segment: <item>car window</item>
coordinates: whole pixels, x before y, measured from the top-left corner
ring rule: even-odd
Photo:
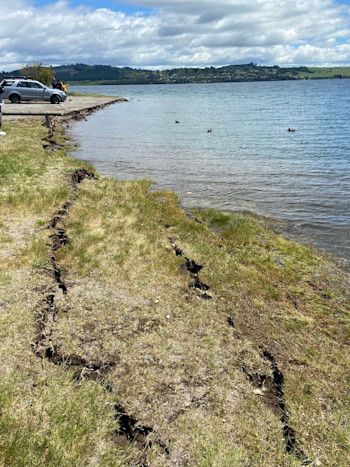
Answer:
[[[19,81],[17,85],[17,87],[29,87],[29,83],[25,81]]]
[[[29,83],[29,84],[31,88],[36,88],[43,89],[43,86],[41,84],[33,82]]]
[[[13,80],[11,81],[6,80],[4,84],[4,86],[10,86],[15,82]]]

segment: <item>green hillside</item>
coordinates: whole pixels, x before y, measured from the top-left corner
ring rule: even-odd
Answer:
[[[333,67],[329,68],[323,67],[312,67],[308,69],[314,79],[321,79],[342,78],[350,78],[350,67]],[[301,75],[303,75],[302,72]]]
[[[338,79],[350,77],[350,67],[317,68],[299,67],[286,68],[277,66],[262,66],[252,63],[247,64],[232,65],[221,67],[191,68],[180,68],[165,70],[152,70],[136,69],[128,67],[115,67],[103,65],[95,65],[75,64],[52,67],[56,78],[72,85],[77,84],[157,84],[190,83],[234,82],[257,81],[273,81],[307,79]],[[10,75],[20,75],[19,69],[9,73],[7,72],[0,73],[0,79]]]

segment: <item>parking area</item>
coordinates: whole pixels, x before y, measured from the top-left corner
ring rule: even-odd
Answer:
[[[2,107],[2,112],[4,121],[15,118],[39,116],[47,115],[54,116],[64,116],[72,113],[91,110],[116,102],[125,101],[127,100],[123,98],[117,97],[83,96],[68,96],[67,100],[63,103],[58,104],[54,104],[38,102],[22,102],[18,104],[12,104],[7,101],[5,103]]]

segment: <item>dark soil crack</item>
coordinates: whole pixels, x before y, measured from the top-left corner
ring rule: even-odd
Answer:
[[[264,350],[260,353],[262,357],[270,362],[272,376],[257,373],[251,374],[244,363],[243,364],[242,369],[254,387],[260,390],[264,401],[276,414],[278,414],[283,425],[283,436],[285,444],[285,448],[288,453],[296,456],[298,460],[302,461],[302,465],[307,465],[311,463],[309,459],[300,448],[297,447],[297,443],[295,430],[289,425],[289,417],[287,412],[283,389],[284,381],[284,376],[280,370],[273,355],[268,350]]]
[[[39,311],[36,318],[37,330],[37,338],[35,344],[33,344],[33,350],[36,355],[42,358],[46,355],[46,347],[50,345],[52,332],[52,323],[56,321],[57,311],[55,303],[55,293],[49,293],[42,301]]]
[[[184,258],[184,266],[186,270],[189,274],[193,281],[189,286],[190,289],[194,289],[198,292],[198,296],[204,299],[208,300],[212,299],[212,296],[206,292],[210,290],[210,287],[208,285],[201,281],[198,274],[202,270],[203,266],[198,264],[193,260],[186,257],[180,248],[176,246],[176,245],[170,237],[169,240],[170,244],[176,256]]]
[[[126,413],[124,409],[121,405],[115,404],[115,417],[119,423],[119,427],[118,434],[125,436],[129,440],[133,442],[141,443],[143,449],[149,448],[152,443],[149,439],[148,441],[147,438],[153,431],[152,427],[145,426],[141,424],[134,418]]]
[[[232,317],[228,316],[227,318],[227,322],[229,326],[233,328],[233,330],[232,334],[234,338],[239,339],[239,338],[235,331],[235,325],[233,320]]]
[[[56,257],[56,253],[60,248],[68,243],[69,239],[66,231],[63,225],[63,217],[68,214],[68,210],[76,196],[77,185],[86,178],[94,178],[93,172],[85,169],[78,169],[71,174],[68,181],[72,188],[72,192],[71,199],[67,201],[63,205],[48,222],[48,228],[53,232],[49,236],[51,241],[49,244],[51,252],[50,257],[50,263],[52,267],[53,276],[58,289],[62,290],[63,294],[67,295],[68,291],[67,287],[63,279],[61,270],[57,263]],[[54,350],[51,339],[53,324],[56,320],[59,312],[55,302],[55,294],[54,290],[50,290],[41,303],[37,317],[37,338],[33,346],[34,353],[42,358],[53,354]]]
[[[180,206],[183,210],[187,218],[190,220],[200,224],[204,224],[204,222],[200,220],[193,216],[191,212],[187,209],[184,207],[180,205]]]
[[[86,380],[93,380],[103,385],[105,390],[111,392],[111,387],[105,378],[117,362],[103,362],[97,359],[89,361],[76,355],[64,355],[53,343],[52,337],[54,324],[61,310],[56,306],[56,290],[51,288],[41,302],[36,318],[37,330],[36,342],[32,345],[33,351],[37,357],[47,360],[55,365],[65,366],[73,370],[74,379],[81,383]],[[50,236],[50,261],[56,285],[67,296],[68,289],[62,278],[62,273],[57,263],[56,252],[63,246],[69,243],[69,237],[63,225],[63,219],[72,205],[77,194],[77,185],[87,178],[95,178],[94,173],[83,168],[75,171],[69,178],[69,183],[72,188],[71,196],[48,222],[48,227],[52,232]],[[115,435],[122,437],[131,442],[140,450],[141,458],[137,465],[148,467],[145,458],[145,450],[151,448],[152,442],[149,438],[151,432],[156,439],[157,437],[152,428],[141,424],[124,410],[121,405],[115,404],[115,417],[119,422],[119,428]],[[169,456],[169,450],[159,438],[154,442]]]
[[[76,355],[72,355],[66,356],[62,354],[58,348],[55,347],[45,348],[45,356],[52,364],[66,366],[73,370],[74,377],[77,381],[81,382],[85,380],[104,381],[104,379],[111,369],[116,366],[116,361],[110,362],[104,362],[97,360],[92,360],[88,361],[85,359]]]
[[[115,404],[115,417],[119,423],[119,429],[117,434],[123,436],[128,440],[137,445],[140,451],[144,451],[152,447],[153,441],[149,438],[151,434],[155,435],[153,428],[141,424],[134,418],[127,413],[121,405]],[[170,452],[166,445],[156,436],[156,444],[163,450],[166,455],[170,455]],[[147,467],[147,465],[143,459],[142,463],[142,467]]]

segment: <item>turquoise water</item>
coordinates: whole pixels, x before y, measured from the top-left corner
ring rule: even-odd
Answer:
[[[73,87],[74,91],[128,97],[131,101],[110,106],[73,126],[71,133],[81,144],[80,150],[75,152],[73,156],[89,161],[103,174],[123,179],[147,177],[157,182],[157,188],[174,190],[181,195],[181,202],[185,207],[198,206],[232,210],[247,210],[262,215],[286,220],[290,231],[310,239],[319,247],[350,260],[350,141],[349,128],[350,80],[318,80],[306,81],[169,85]],[[288,132],[289,127],[297,131]]]

